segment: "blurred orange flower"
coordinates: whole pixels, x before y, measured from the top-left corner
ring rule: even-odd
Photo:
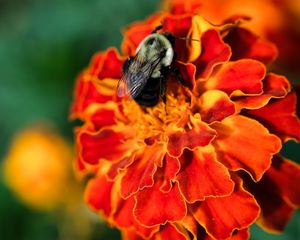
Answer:
[[[270,40],[276,44],[279,50],[279,57],[276,66],[283,71],[283,67],[288,67],[290,70],[299,71],[298,63],[300,60],[300,4],[298,0],[245,0],[241,1],[237,0],[192,0],[188,1],[180,0],[163,0],[164,8],[170,10],[171,13],[180,15],[182,14],[197,13],[212,22],[216,24],[224,23],[233,16],[247,16],[251,18],[251,21],[247,22],[243,27],[248,29],[254,32],[260,36]]]
[[[22,131],[15,136],[8,153],[4,162],[4,176],[8,185],[18,197],[23,202],[33,208],[41,210],[52,210],[60,206],[74,196],[74,188],[72,178],[72,150],[70,145],[61,137],[51,130],[44,127],[34,127]]]
[[[269,231],[282,231],[294,211],[300,204],[300,167],[294,163],[278,154],[283,143],[291,139],[300,141],[300,121],[295,114],[296,98],[287,79],[283,76],[268,72],[266,66],[276,58],[277,50],[273,44],[256,36],[250,31],[241,27],[242,17],[237,17],[220,26],[213,25],[195,13],[176,14],[167,12],[154,15],[142,22],[134,23],[125,30],[121,57],[114,47],[96,54],[87,68],[78,77],[71,113],[71,117],[80,119],[85,123],[76,129],[77,156],[77,165],[79,170],[91,177],[86,187],[85,198],[91,208],[105,217],[110,224],[121,229],[124,239],[249,239],[249,225],[256,222]],[[177,66],[189,87],[185,88],[177,80],[170,76],[167,83],[166,105],[161,101],[153,108],[141,108],[136,102],[118,98],[116,94],[117,84],[122,75],[122,66],[127,56],[133,55],[139,43],[163,21],[163,32],[169,32],[178,37],[188,37],[202,41],[175,41],[176,59],[173,64]]]

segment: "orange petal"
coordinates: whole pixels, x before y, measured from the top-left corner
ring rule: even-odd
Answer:
[[[148,238],[152,236],[153,234],[159,230],[159,226],[148,228],[141,225],[136,221],[133,214],[133,210],[135,203],[134,197],[131,197],[126,200],[121,200],[118,205],[118,207],[116,211],[113,216],[114,223],[121,229],[133,227],[138,234],[144,238]]]
[[[82,155],[78,153],[81,151],[82,146],[81,146],[79,138],[82,130],[82,128],[75,128],[74,130],[76,146],[77,151],[76,154],[76,160],[75,165],[76,169],[75,169],[77,174],[78,172],[78,177],[83,177],[87,174],[92,173],[96,173],[98,168],[98,166],[96,165],[90,165],[85,162],[82,158]]]
[[[182,77],[189,88],[192,89],[194,88],[196,83],[195,80],[196,68],[194,64],[190,63],[185,63],[178,61],[176,61],[174,65],[178,68]]]
[[[77,157],[75,161],[75,165],[76,171],[78,170],[80,172],[84,172],[86,169],[85,165],[81,158]]]
[[[98,79],[111,78],[119,79],[122,75],[122,66],[124,61],[119,54],[117,49],[113,48],[109,48],[104,52],[97,53],[93,58],[88,69],[87,73],[92,76],[96,76]]]
[[[256,181],[260,180],[265,171],[270,167],[272,156],[280,150],[281,146],[280,140],[274,135],[270,134],[266,128],[256,121],[246,117],[238,115],[234,116],[231,116],[222,121],[222,123],[215,123],[211,126],[218,131],[218,136],[213,143],[216,148],[218,159],[221,162],[230,169],[236,171],[242,169],[248,172]]]
[[[230,45],[232,51],[232,55],[231,59],[236,60],[245,58],[249,58],[257,60],[267,64],[275,60],[278,54],[276,46],[270,42],[258,37],[248,30],[243,28],[238,27],[231,30],[228,35],[223,40]]]
[[[114,182],[108,182],[105,177],[104,175],[100,175],[88,182],[87,186],[85,190],[85,201],[93,210],[97,212],[102,212],[107,218],[111,213],[112,209],[111,202],[111,194],[113,183]]]
[[[172,224],[168,223],[164,226],[162,226],[161,230],[157,233],[156,233],[154,238],[152,239],[155,240],[187,240],[185,236],[176,229]]]
[[[274,32],[269,36],[271,40],[275,43],[278,48],[280,54],[279,57],[278,66],[283,69],[286,69],[287,71],[292,70],[291,72],[294,72],[299,74],[299,62],[300,50],[299,46],[300,38],[299,29],[299,25],[294,25],[293,23],[300,23],[299,22],[299,15],[291,22],[294,22],[289,24],[288,23],[289,27],[283,27]],[[287,17],[290,19],[291,16],[287,14],[287,15],[283,17]],[[298,1],[289,1],[292,2],[297,2],[298,4]]]
[[[123,198],[127,198],[138,191],[146,187],[152,186],[154,183],[153,175],[155,174],[158,165],[162,166],[162,162],[165,154],[165,150],[162,144],[154,143],[153,145],[142,148],[140,153],[136,154],[134,161],[126,170],[121,182],[121,195]]]
[[[195,225],[192,233],[193,237],[193,240],[201,239],[202,240],[215,240],[217,239],[207,234],[205,229],[197,223],[197,225],[191,221],[192,225]],[[248,240],[250,236],[249,230],[247,227],[246,229],[238,230],[234,230],[232,234],[229,238],[226,238],[226,240]],[[188,225],[185,223],[183,223],[185,227]],[[193,220],[193,222],[195,221],[197,220]],[[186,228],[188,229],[189,229],[191,228]],[[190,230],[188,231],[192,232]]]
[[[238,112],[243,108],[253,109],[257,109],[262,107],[266,105],[270,100],[272,98],[281,98],[286,96],[290,91],[291,87],[289,81],[283,76],[277,75],[272,73],[267,75],[265,79],[263,81],[263,94],[258,96],[247,96],[236,99],[235,101],[236,107],[237,105]]]
[[[261,227],[267,231],[275,233],[281,233],[287,225],[288,223],[291,219],[294,212],[294,209],[285,202],[284,200],[273,194],[268,193],[265,191],[260,193],[254,192],[256,196],[256,198],[261,208],[261,214],[257,222]],[[259,197],[257,196],[260,195]]]
[[[198,0],[191,0],[187,1],[179,0],[164,0],[165,4],[166,4],[169,11],[171,13],[175,15],[179,15],[193,13],[197,13],[202,5],[202,3]]]
[[[212,236],[217,239],[226,239],[230,237],[235,229],[239,230],[246,228],[254,222],[259,215],[260,209],[256,202],[254,197],[242,188],[241,184],[237,182],[234,192],[230,196],[224,197],[213,197],[205,199],[205,201],[199,203],[195,203],[192,207],[193,214],[196,219],[201,225],[205,227],[206,231]]]
[[[300,207],[300,165],[276,155],[273,159],[272,164],[270,168],[259,183],[270,187],[270,190],[279,193],[284,200],[294,208]]]
[[[117,103],[112,101],[108,101],[110,102],[94,104],[88,108],[85,112],[85,115],[87,119],[87,124],[91,124],[89,130],[93,131],[97,131],[106,126],[116,125],[115,124],[120,120],[126,121],[125,120],[125,119],[121,112]]]
[[[117,162],[111,163],[109,170],[107,173],[107,178],[113,181],[114,180],[115,180],[119,173],[125,169],[130,165],[131,165],[134,160],[134,156],[135,157],[133,154],[128,157],[126,157],[121,160]]]
[[[234,230],[232,234],[229,238],[226,238],[226,240],[248,240],[250,236],[249,229],[243,229],[241,230]],[[204,231],[199,239],[206,240],[217,240],[204,232],[206,231],[204,230],[202,231]]]
[[[98,109],[91,117],[91,123],[92,121],[95,125],[95,128],[98,129],[103,128],[101,127],[112,125],[116,123],[115,114],[115,112],[111,109],[110,109],[100,108],[102,109]]]
[[[293,191],[286,188],[284,193],[282,194],[280,190],[276,184],[279,180],[279,178],[277,182],[273,182],[268,175],[265,175],[260,182],[255,183],[250,179],[244,176],[245,181],[247,189],[254,195],[261,208],[261,213],[258,222],[259,225],[268,231],[275,232],[281,232],[285,227],[291,218],[294,211],[294,208],[283,199],[287,197],[287,192]],[[286,178],[290,177],[292,181],[292,177],[288,176],[280,177],[284,179],[285,183],[288,183]],[[292,189],[297,188],[296,183],[292,183]],[[283,184],[279,183],[281,184],[281,189]],[[271,167],[270,172],[272,168],[274,167]],[[273,176],[276,177],[276,174]]]
[[[190,238],[194,240],[201,239],[206,240],[205,237],[207,235],[204,228],[201,227],[193,216],[189,211],[188,213],[184,219],[180,222],[182,225],[193,237]]]
[[[228,239],[226,240],[246,240],[250,238],[250,235],[248,227],[247,229],[237,230],[239,231],[234,231],[231,237]]]
[[[180,169],[180,163],[178,159],[172,157],[167,154],[166,153],[163,165],[163,171],[164,181],[160,189],[163,192],[169,192],[172,188],[172,180],[176,178],[175,177],[179,171]]]
[[[131,197],[125,200],[121,199],[120,198],[116,211],[114,212],[113,217],[114,222],[118,227],[119,228],[128,228],[132,226],[133,226],[134,222],[135,222],[133,214],[133,210],[135,203],[135,201],[133,197]]]
[[[163,193],[159,190],[162,183],[158,180],[152,187],[143,189],[143,190],[137,193],[136,198],[137,202],[134,211],[137,221],[144,225],[149,227],[154,226],[160,224],[164,224],[169,221],[169,222],[178,221],[184,218],[187,212],[185,202],[179,191],[178,185],[175,183],[172,189],[168,193]]]
[[[123,240],[142,240],[145,238],[143,238],[137,234],[135,230],[131,229],[126,229],[121,231],[122,237]]]
[[[197,147],[201,146],[205,146],[209,144],[215,137],[216,136],[216,132],[212,129],[205,123],[203,122],[199,119],[193,116],[191,116],[191,122],[192,126],[191,129],[184,130],[180,129],[176,130],[170,130],[170,133],[168,134],[169,140],[167,148],[170,155],[175,157],[179,157],[182,153],[184,149],[188,149],[192,150]]]
[[[299,184],[300,180],[300,166],[295,163],[277,155],[274,156],[272,164],[270,168],[259,182],[255,184],[250,183],[251,188],[258,192],[258,197],[263,199],[263,201],[273,201],[273,198],[269,197],[270,194],[278,199],[282,199],[293,208],[296,208],[300,206],[300,188]],[[276,206],[274,205],[268,204],[271,206]],[[268,191],[268,194],[264,193]]]
[[[270,132],[274,133],[279,136],[285,141],[290,139],[294,139],[300,142],[300,123],[299,118],[295,115],[296,109],[296,104],[297,100],[296,93],[292,92],[282,99],[275,100],[262,108],[255,110],[248,111],[247,115],[249,115],[254,118],[257,119],[265,125],[270,131]]]
[[[213,147],[209,146],[204,148],[199,148],[193,151],[185,151],[181,158],[181,162],[182,164],[181,169],[176,178],[179,184],[180,189],[187,202],[191,203],[196,201],[203,200],[207,197],[214,196],[222,196],[229,195],[233,191],[234,187],[234,183],[231,179],[227,169],[220,163],[216,160],[216,156]]]
[[[130,135],[130,133],[127,133],[126,130],[122,132],[120,131],[116,131],[110,128],[106,128],[96,132],[88,132],[84,130],[80,132],[78,137],[79,141],[79,154],[86,163],[93,164],[97,164],[101,159],[111,161],[116,161],[120,160],[128,154],[128,150],[134,151],[134,144],[130,141],[124,142]]]
[[[103,103],[112,100],[112,96],[106,95],[103,94],[98,91],[95,86],[94,83],[86,79],[85,72],[82,72],[78,77],[76,83],[73,103],[71,107],[70,117],[73,119],[75,118],[79,118],[84,119],[84,113],[88,106],[95,103]]]
[[[255,60],[247,59],[243,59],[236,61],[223,64],[215,76],[210,78],[205,85],[208,90],[213,89],[217,89],[221,90],[225,92],[229,95],[261,94],[263,89],[262,81],[265,75],[265,66],[261,63]]]
[[[207,78],[211,73],[214,67],[219,64],[228,61],[231,55],[231,51],[229,46],[222,40],[220,35],[216,30],[212,29],[209,30],[205,32],[204,32],[201,38],[202,51],[200,57],[193,63],[195,64],[197,68],[196,79],[203,78]]]
[[[167,224],[161,227],[160,231],[154,234],[155,235],[151,237],[150,240],[187,240],[183,234],[176,229],[176,227],[174,227],[174,225],[167,223]],[[134,231],[130,230],[124,230],[126,231],[122,231],[122,239],[125,240],[141,240],[146,239],[141,237]]]
[[[97,103],[103,103],[108,101],[112,99],[111,91],[101,91],[101,85],[106,85],[110,82],[106,81],[101,81],[106,78],[111,79],[115,79],[115,86],[117,82],[116,79],[121,78],[122,74],[122,70],[123,60],[115,48],[110,48],[103,52],[97,53],[93,58],[88,69],[81,73],[78,77],[75,89],[74,96],[74,100],[71,109],[70,117],[74,118],[78,117],[84,119],[84,112],[87,107],[92,104]],[[100,84],[100,86],[96,85]]]
[[[211,29],[217,28],[214,26],[204,18],[202,16],[198,15],[194,15],[192,19],[192,26],[188,35],[189,38],[194,39],[201,39],[203,34]],[[191,54],[189,55],[189,59],[187,59],[191,62],[194,62],[195,60],[199,58],[199,57],[202,52],[202,44],[198,44],[200,43],[196,41],[190,41],[190,50]]]
[[[205,122],[210,124],[211,123],[217,121],[221,121],[225,118],[235,113],[235,106],[228,96],[228,95],[221,91],[217,90],[210,90],[201,95],[199,102],[201,119]]]

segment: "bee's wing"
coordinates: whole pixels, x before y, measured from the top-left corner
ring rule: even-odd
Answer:
[[[148,80],[151,76],[154,70],[157,66],[161,60],[162,58],[160,55],[150,61],[147,61],[143,60],[143,59],[139,53],[137,53],[137,54],[133,61],[129,64],[128,68],[123,74],[122,78],[119,80],[117,88],[117,95],[120,97],[127,95],[132,96],[130,97],[134,98],[139,95],[145,86]]]

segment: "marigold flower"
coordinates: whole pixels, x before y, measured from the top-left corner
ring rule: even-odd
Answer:
[[[72,153],[71,146],[60,136],[46,127],[39,127],[35,126],[24,130],[20,132],[15,136],[4,162],[4,176],[7,184],[22,202],[33,208],[40,210],[53,210],[67,202],[69,204],[74,198],[74,194],[79,194],[75,191],[74,180],[72,182]]]
[[[282,231],[294,211],[300,204],[300,167],[279,154],[283,143],[291,139],[300,141],[300,122],[295,114],[296,98],[287,79],[283,76],[268,72],[266,66],[276,58],[277,50],[273,44],[256,36],[240,24],[243,18],[236,18],[225,24],[216,27],[195,13],[175,14],[166,12],[154,15],[144,21],[133,24],[125,29],[121,56],[114,47],[96,54],[87,68],[78,76],[73,105],[71,111],[71,118],[79,118],[85,123],[76,129],[76,137],[78,157],[77,162],[78,169],[90,176],[85,193],[85,200],[92,209],[104,216],[111,225],[120,229],[124,239],[249,239],[249,225],[256,222],[264,228],[274,232]],[[122,75],[122,65],[127,56],[133,55],[138,44],[163,21],[163,31],[167,31],[178,37],[188,37],[202,41],[175,41],[176,64],[189,87],[183,87],[176,78],[169,76],[167,84],[166,105],[161,101],[153,108],[142,108],[134,101],[118,98],[116,94],[117,84]]]

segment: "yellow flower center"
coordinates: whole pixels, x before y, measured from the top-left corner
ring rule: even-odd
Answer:
[[[190,103],[190,99],[187,94],[184,93],[185,90],[177,83],[172,84],[169,80],[167,87],[166,96],[166,105],[161,99],[156,106],[152,107],[145,107],[141,106],[133,100],[123,100],[122,105],[124,113],[128,120],[127,124],[133,128],[136,135],[136,139],[146,142],[146,144],[152,144],[154,139],[161,141],[166,141],[166,134],[170,128],[175,128],[184,127],[189,124]]]

